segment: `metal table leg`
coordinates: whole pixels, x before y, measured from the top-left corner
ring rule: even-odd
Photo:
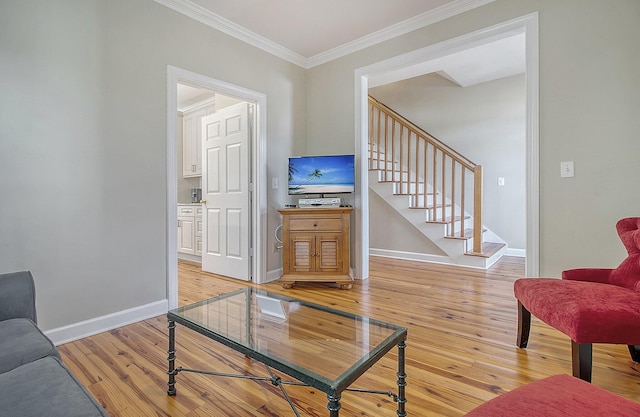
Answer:
[[[398,347],[398,371],[397,375],[398,395],[398,402],[397,417],[403,417],[407,416],[405,409],[406,400],[405,391],[406,384],[405,361],[405,355],[406,339],[397,345]]]
[[[339,411],[341,408],[340,400],[341,398],[341,394],[334,394],[336,395],[327,394],[328,402],[329,400],[327,407],[330,413],[329,412],[329,417],[339,417]]]
[[[176,395],[175,382],[175,376],[177,373],[175,369],[175,328],[176,326],[174,321],[168,320],[169,337],[168,360],[168,386],[167,395]]]

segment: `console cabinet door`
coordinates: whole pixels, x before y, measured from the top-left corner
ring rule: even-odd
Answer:
[[[290,249],[289,254],[289,267],[291,273],[310,272],[315,271],[315,234],[295,233],[291,233],[289,241],[289,245]]]
[[[317,233],[315,241],[315,271],[326,273],[343,273],[343,260],[342,258],[343,250],[342,246],[344,237],[341,233]]]

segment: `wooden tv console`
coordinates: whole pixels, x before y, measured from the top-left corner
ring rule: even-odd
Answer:
[[[350,262],[350,214],[353,209],[349,207],[315,207],[313,208],[286,208],[277,210],[283,215],[282,239],[283,243],[283,274],[279,280],[283,288],[291,288],[295,282],[334,282],[339,284],[341,289],[352,289],[353,279],[349,274]]]

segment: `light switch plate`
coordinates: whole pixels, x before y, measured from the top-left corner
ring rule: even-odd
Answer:
[[[572,161],[567,161],[565,162],[561,162],[561,178],[569,178],[574,177],[574,162]]]

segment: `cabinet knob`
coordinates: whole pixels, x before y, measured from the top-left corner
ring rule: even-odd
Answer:
[[[313,227],[317,227],[317,224],[313,224]]]
[[[200,204],[206,204],[206,200],[205,199],[201,199],[200,202]]]

